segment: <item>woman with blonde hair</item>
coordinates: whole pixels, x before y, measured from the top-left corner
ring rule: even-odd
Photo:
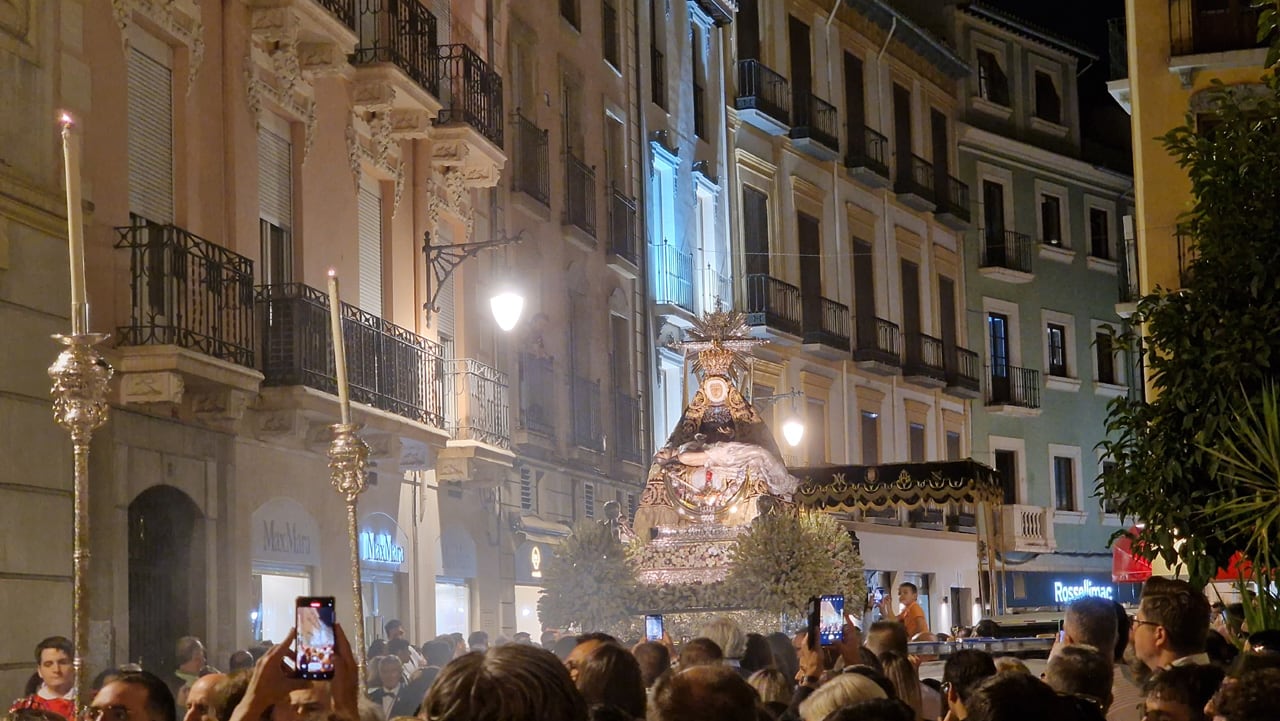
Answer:
[[[917,719],[926,719],[923,710],[919,677],[915,667],[907,657],[894,651],[887,651],[878,657],[882,665],[884,673],[893,683],[897,691],[899,699],[911,707]]]
[[[754,672],[748,679],[749,685],[756,690],[760,697],[761,704],[772,709],[776,709],[780,713],[791,705],[793,694],[793,683],[784,676],[782,672],[775,668],[764,668]]]
[[[799,713],[802,721],[822,721],[830,714],[841,707],[868,700],[888,698],[883,689],[873,680],[864,675],[853,673],[847,673],[839,675],[822,685],[800,704]]]

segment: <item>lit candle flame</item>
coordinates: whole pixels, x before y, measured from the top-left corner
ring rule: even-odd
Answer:
[[[328,271],[328,276],[332,278],[336,278],[337,276],[337,272],[335,268],[330,268]]]
[[[60,113],[59,119],[64,128],[73,126],[75,123],[74,118],[67,112],[64,111]]]

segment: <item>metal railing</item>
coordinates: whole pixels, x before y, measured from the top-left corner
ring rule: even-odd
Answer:
[[[809,313],[804,313],[804,342],[809,343],[820,343],[848,352],[851,347],[851,318],[848,306],[824,297],[819,297],[817,307],[820,316],[815,319],[809,317]],[[802,307],[808,311],[810,300],[802,298]]]
[[[433,427],[443,427],[445,395],[443,353],[439,344],[344,302],[341,309],[351,399]],[[337,393],[328,294],[299,282],[258,287],[255,300],[262,347],[261,368],[266,386],[305,386],[330,393]]]
[[[895,192],[902,194],[913,194],[931,200],[935,199],[935,187],[934,168],[929,162],[919,156],[912,154],[907,158],[899,161],[898,170],[898,175],[895,181]]]
[[[968,185],[953,176],[947,175],[944,182],[939,185],[937,202],[940,212],[946,212],[966,222],[970,221],[970,198]]]
[[[653,247],[654,255],[654,301],[659,304],[674,305],[692,312],[693,308],[692,253],[683,252],[679,247],[668,243]]]
[[[251,260],[176,226],[147,223],[116,228],[118,239],[115,247],[130,251],[130,323],[117,329],[121,345],[174,345],[247,367],[254,366],[253,293],[253,264]]]
[[[1028,273],[1032,273],[1032,243],[1028,235],[1010,230],[984,229],[979,232],[982,239],[980,267],[998,267]]]
[[[855,360],[877,361],[893,365],[900,365],[902,361],[900,329],[897,324],[882,318],[855,318],[856,343],[853,353]]]
[[[801,294],[799,288],[767,274],[750,274],[745,276],[745,308],[749,325],[761,325],[794,335],[803,335],[803,314]]]
[[[600,383],[574,374],[571,381],[572,421],[573,442],[578,447],[594,451],[603,451],[601,396]]]
[[[513,116],[514,134],[514,144],[512,176],[512,190],[525,193],[545,206],[549,205],[550,195],[549,131],[540,128],[531,120],[523,116],[518,109]]]
[[[1128,78],[1127,61],[1127,33],[1126,18],[1122,17],[1108,19],[1108,44],[1109,80]]]
[[[626,196],[615,186],[611,185],[609,191],[609,215],[608,252],[625,260],[634,266],[638,266],[638,237],[636,219],[637,208],[635,199]]]
[[[621,391],[615,391],[613,401],[614,421],[613,448],[615,456],[620,460],[636,463],[642,461],[642,450],[640,436],[640,425],[641,409],[639,400]]]
[[[834,150],[839,151],[838,124],[838,112],[835,106],[810,92],[797,92],[794,96],[793,110],[795,115],[790,134],[793,139],[802,138],[810,138]]]
[[[941,379],[946,379],[946,367],[944,349],[941,339],[922,333],[909,333],[906,337],[905,370],[908,375],[917,375]]]
[[[503,147],[503,81],[475,51],[465,44],[440,45],[437,52],[437,63],[439,83],[439,97],[443,105],[435,122],[438,126],[460,121],[469,125],[499,148]]]
[[[1258,11],[1250,0],[1169,0],[1169,11],[1171,51],[1172,56],[1223,52],[1255,48],[1269,44],[1270,38],[1258,39]]]
[[[450,402],[449,431],[454,440],[469,440],[507,449],[511,448],[510,413],[507,377],[505,373],[475,359],[453,359],[446,362],[446,375]]]
[[[527,353],[521,353],[519,359],[519,386],[520,424],[523,429],[549,436],[553,436],[555,432],[555,391],[554,360],[549,357],[543,357]]]
[[[357,28],[357,5],[356,0],[315,0],[319,5],[327,10],[341,21],[349,28],[356,32]]]
[[[846,168],[866,168],[885,178],[889,178],[889,169],[887,164],[888,140],[886,136],[865,126],[849,127],[849,148],[845,160]]]
[[[957,346],[952,354],[951,361],[946,367],[946,378],[948,386],[968,389],[976,393],[980,389],[981,377],[981,369],[979,356],[976,352]]]
[[[354,64],[387,62],[395,64],[411,79],[433,95],[439,96],[439,78],[436,67],[437,61],[438,33],[436,17],[417,0],[361,0],[358,32],[360,39],[353,56]]]
[[[989,366],[987,376],[988,382],[986,398],[986,405],[1005,405],[1035,409],[1040,407],[1040,374],[1037,370],[1007,365]]]
[[[701,296],[704,309],[715,309],[718,302],[724,310],[734,307],[733,300],[734,296],[732,280],[728,275],[717,271],[708,265],[701,270]]]
[[[739,110],[757,110],[785,125],[790,125],[792,104],[789,84],[786,78],[772,70],[756,59],[744,59],[737,62],[737,95],[735,99],[735,107]]]
[[[596,234],[596,182],[594,168],[570,153],[565,153],[565,203],[563,223],[577,227],[594,238]]]

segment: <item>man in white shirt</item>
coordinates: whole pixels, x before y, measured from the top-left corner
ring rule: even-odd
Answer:
[[[1136,656],[1149,667],[1155,670],[1184,665],[1208,665],[1210,661],[1205,649],[1209,625],[1210,605],[1205,595],[1185,581],[1153,577],[1145,583],[1138,611],[1132,621],[1131,633]]]

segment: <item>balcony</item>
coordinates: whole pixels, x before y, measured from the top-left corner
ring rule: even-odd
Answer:
[[[349,29],[353,31],[357,29],[357,4],[356,0],[315,0],[316,4],[323,8],[342,23]]]
[[[549,206],[550,196],[549,139],[549,130],[540,129],[532,120],[524,117],[518,109],[513,118],[513,132],[514,138],[512,180],[512,190],[525,194],[543,206]]]
[[[697,5],[708,15],[717,26],[723,26],[732,22],[738,10],[738,0],[696,0]]]
[[[987,379],[988,383],[985,404],[992,412],[1018,416],[1038,416],[1040,411],[1040,374],[1037,370],[1006,365],[988,367]]]
[[[908,381],[923,386],[933,388],[943,388],[946,384],[946,375],[944,346],[941,339],[922,333],[910,333],[906,335],[904,373]]]
[[[622,461],[637,464],[642,462],[642,450],[640,420],[642,413],[639,400],[621,391],[615,390],[613,403],[614,417],[612,444],[615,458]]]
[[[770,135],[779,136],[788,134],[791,123],[791,93],[787,79],[755,59],[744,59],[737,62],[737,94],[734,105],[743,121]]]
[[[441,45],[437,50],[436,64],[441,106],[435,125],[432,148],[434,165],[448,169],[460,169],[468,187],[495,187],[505,162],[504,143],[503,81],[474,50],[464,44]]]
[[[807,349],[818,355],[837,360],[847,359],[851,346],[851,318],[848,306],[824,297],[811,298],[802,296],[803,331],[803,341]]]
[[[886,187],[889,183],[890,174],[887,162],[888,152],[888,139],[883,135],[865,126],[849,127],[849,146],[845,161],[845,166],[849,175],[864,184],[874,188]]]
[[[800,290],[795,286],[765,274],[750,274],[745,277],[745,311],[747,315],[747,323],[752,326],[763,326],[775,336],[781,334],[798,337],[803,334],[803,313]]]
[[[926,530],[944,530],[945,526],[944,512],[942,508],[931,507],[909,509],[907,515],[908,522],[911,527]]]
[[[565,203],[562,222],[564,226],[575,228],[585,234],[584,240],[589,249],[594,248],[596,235],[596,181],[594,168],[570,153],[565,154]]]
[[[521,352],[519,359],[519,429],[550,438],[555,438],[555,388],[554,362],[552,358]]]
[[[362,0],[358,20],[359,42],[352,57],[352,64],[357,67],[355,81],[368,87],[382,83],[393,89],[388,101],[394,109],[420,115],[412,125],[423,129],[418,137],[425,137],[428,121],[440,112],[440,79],[437,69],[438,30],[436,17],[416,0]]]
[[[1032,269],[1032,243],[1028,235],[1009,230],[996,229],[982,229],[979,233],[981,240],[980,273],[987,277],[1013,283],[1025,283],[1033,280]]]
[[[1048,507],[1010,504],[1001,506],[998,510],[1000,529],[1000,552],[1005,553],[1052,553],[1057,550],[1054,535],[1054,510]]]
[[[794,119],[789,134],[795,147],[823,161],[833,160],[839,156],[838,121],[838,112],[834,106],[810,92],[796,92],[794,99]]]
[[[1124,247],[1118,256],[1117,278],[1118,282],[1118,294],[1115,309],[1117,316],[1128,320],[1136,311],[1137,303],[1142,295],[1139,287],[1136,250],[1133,241],[1125,240]]]
[[[608,224],[608,264],[627,278],[635,278],[638,273],[638,249],[639,245],[636,218],[637,211],[635,199],[623,195],[616,186],[611,186],[608,193],[609,215]]]
[[[445,365],[441,345],[349,304],[342,303],[342,320],[351,400],[433,428],[444,429],[445,393]],[[256,308],[262,346],[262,368],[265,387],[301,386],[337,395],[328,294],[299,282],[259,287],[256,296]]]
[[[969,226],[971,217],[969,189],[967,185],[956,178],[948,175],[938,189],[937,208],[935,212],[935,217],[938,221],[954,230],[961,231],[966,230]]]
[[[933,166],[927,160],[915,155],[911,155],[907,158],[899,161],[894,189],[899,201],[910,208],[923,212],[929,212],[935,210],[935,183]]]
[[[955,397],[971,399],[981,396],[981,368],[979,356],[976,352],[960,347],[956,347],[946,367],[946,384],[944,392]]]
[[[702,269],[701,274],[701,290],[700,296],[703,309],[714,309],[718,306],[725,309],[734,308],[734,294],[732,280],[728,275],[718,272],[709,266]]]
[[[1131,114],[1131,96],[1127,65],[1127,41],[1126,18],[1120,17],[1108,19],[1108,44],[1109,72],[1107,86],[1109,94],[1124,108],[1127,113]]]
[[[653,264],[654,280],[653,295],[654,303],[659,306],[667,306],[666,310],[658,310],[663,314],[670,314],[676,309],[691,314],[693,310],[692,255],[669,243],[653,246]]]
[[[572,429],[574,445],[585,450],[598,453],[604,450],[602,431],[604,427],[601,409],[601,389],[599,380],[590,380],[575,374],[572,378],[571,387]]]
[[[855,318],[855,329],[856,335],[853,358],[860,368],[882,375],[898,375],[902,364],[900,331],[898,325],[882,318],[870,316],[864,317]]]
[[[1264,47],[1270,43],[1268,38],[1258,40],[1258,11],[1251,0],[1169,0],[1171,65],[1182,64],[1180,56],[1190,56],[1223,53]]]
[[[507,375],[492,367],[475,359],[454,359],[445,362],[448,408],[448,428],[453,441],[472,442],[506,450],[511,449],[510,412]]]
[[[257,391],[262,377],[254,370],[253,261],[176,226],[146,223],[117,228],[117,247],[130,252],[130,315],[128,325],[117,328],[120,355],[120,400],[127,404],[182,404],[186,389],[192,389],[185,401],[190,405],[196,392],[214,393],[230,403],[229,393],[242,402]]]

